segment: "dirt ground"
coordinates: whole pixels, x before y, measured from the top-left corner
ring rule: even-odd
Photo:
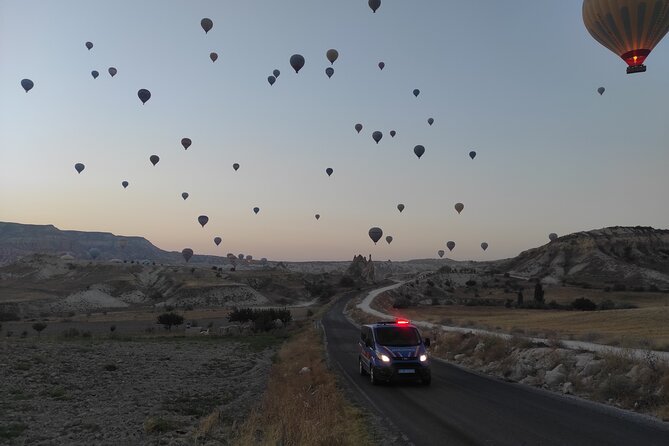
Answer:
[[[264,391],[274,352],[282,338],[267,335],[227,338],[215,336],[163,336],[110,339],[108,335],[88,338],[64,339],[44,335],[40,338],[0,337],[0,444],[66,445],[185,445],[196,444],[197,433],[206,432],[207,417],[218,407],[216,429],[209,432],[208,439],[200,439],[197,444],[228,444],[232,433]]]

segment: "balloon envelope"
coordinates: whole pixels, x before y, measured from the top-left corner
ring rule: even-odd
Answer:
[[[391,130],[390,132],[390,136],[394,138],[396,134],[396,131],[395,130]]]
[[[259,213],[260,209],[259,207],[254,207],[253,210],[254,213],[257,214]]]
[[[385,65],[385,63],[383,62],[379,62],[378,65],[379,69],[382,70],[384,69]]]
[[[360,133],[363,128],[362,124],[359,124],[359,123],[355,125],[355,130],[358,132],[356,133]]]
[[[433,118],[429,118],[428,121],[427,121],[430,126],[434,123],[434,119]]]
[[[92,77],[95,79],[99,76],[99,72],[95,70],[94,69],[91,73]]]
[[[375,244],[380,240],[383,235],[383,232],[381,228],[376,227],[372,227],[368,232],[369,237],[370,237]]]
[[[303,56],[299,54],[295,54],[291,56],[290,60],[290,64],[291,66],[295,71],[297,74],[302,69],[305,63],[305,60]]]
[[[198,218],[198,221],[204,229],[204,226],[208,223],[209,219],[208,216],[204,215],[200,215]]]
[[[416,145],[414,148],[414,152],[419,159],[420,159],[425,152],[425,150],[424,146],[420,145]]]
[[[276,69],[274,69],[273,72],[274,77],[277,78],[278,78],[280,74],[280,70]]]
[[[460,214],[464,208],[464,207],[463,203],[456,203],[454,207],[456,211]]]
[[[140,89],[137,94],[142,103],[144,104],[151,98],[151,94],[149,90],[145,89]]]
[[[185,192],[184,191],[181,195],[183,200],[185,200],[189,197],[189,193]]]
[[[201,21],[201,26],[205,32],[206,33],[208,33],[213,27],[213,22],[211,19],[207,18],[203,18]]]
[[[488,243],[484,242],[482,244],[481,242],[481,247],[484,251],[487,250],[488,246],[489,246]]]
[[[318,220],[320,219],[320,214],[315,214],[315,219]]]
[[[328,78],[331,78],[334,73],[334,69],[331,67],[329,67],[325,69],[325,72]]]
[[[332,175],[333,171],[333,169],[331,168],[327,168],[326,171],[327,175],[330,176]]]
[[[89,256],[93,259],[96,259],[100,254],[100,250],[96,248],[92,248],[88,250],[88,252]]]
[[[240,165],[238,163],[234,163],[233,166],[233,168],[236,172],[239,169]]]
[[[386,240],[389,245],[393,240],[393,237],[391,236],[386,236]]]
[[[418,97],[419,93],[420,95],[420,90],[418,89],[414,89],[413,91],[413,95],[416,97]]]
[[[209,56],[213,63],[214,62],[218,59],[218,54],[215,52],[211,52]]]
[[[442,258],[443,258],[443,257],[445,253],[445,251],[443,250],[439,250],[438,253],[439,257]]]
[[[34,84],[32,80],[28,79],[22,79],[21,81],[21,85],[24,89],[26,93],[31,90],[34,86]]]
[[[122,181],[122,183],[121,183],[124,189],[128,187],[129,183],[128,181]]]
[[[271,76],[268,76],[267,80],[270,85],[273,85],[276,81],[276,80],[275,76],[269,75]]]
[[[338,51],[335,49],[329,49],[326,53],[326,57],[331,64],[335,64],[334,63],[338,58]]]
[[[378,131],[374,131],[372,135],[373,140],[378,144],[380,140],[381,140],[383,135],[382,132]]]
[[[397,210],[398,209],[400,213],[405,209],[405,205],[403,204],[398,204],[397,206]]]
[[[93,48],[93,43],[89,41],[85,43],[86,48],[89,50]]]
[[[85,165],[82,163],[76,163],[74,167],[77,172],[80,173],[85,169]]]
[[[603,87],[599,87],[597,90],[597,92],[601,95],[603,95],[605,91],[605,88]]]
[[[550,241],[554,241],[558,239],[558,235],[555,233],[550,233],[549,235],[549,239]]]
[[[222,238],[220,237],[215,237],[214,240],[214,242],[218,247],[222,241]]]
[[[192,142],[193,141],[189,138],[182,138],[181,141],[181,143],[185,150],[186,150],[191,146]]]
[[[627,73],[641,72],[645,70],[644,61],[655,47],[669,31],[669,0],[584,0],[582,8],[583,20],[586,28],[595,40],[620,57],[628,64]]]
[[[150,161],[154,166],[158,163],[160,159],[159,156],[155,155],[151,155],[150,157]]]
[[[182,255],[186,261],[187,262],[191,259],[194,253],[192,249],[188,248],[186,248],[182,250]]]
[[[369,0],[368,3],[369,6],[372,10],[375,13],[378,8],[379,8],[381,4],[381,0]]]
[[[470,158],[473,160],[476,156],[477,155],[475,151],[470,151],[469,154]]]
[[[113,77],[117,74],[117,69],[114,67],[110,67],[108,68],[108,72],[112,78]]]
[[[453,250],[455,246],[455,242],[453,241],[448,241],[447,244],[447,249],[448,247],[449,251],[451,251]]]

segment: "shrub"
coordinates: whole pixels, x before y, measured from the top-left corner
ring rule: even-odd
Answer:
[[[117,366],[114,364],[109,363],[111,364],[105,364],[104,369],[106,371],[115,371],[117,370]]]
[[[86,331],[82,331],[81,336],[84,338],[91,338],[92,336],[92,335],[91,331],[85,330]]]
[[[116,328],[116,326],[115,325],[111,325],[110,328],[110,332],[113,332],[111,333],[115,332]]]
[[[32,326],[33,329],[38,332],[38,338],[41,334],[41,330],[42,332],[47,326],[47,324],[43,322],[37,322],[36,324],[35,322]]]
[[[21,336],[20,334],[21,338],[24,338],[28,336],[28,332],[24,330],[21,334]]]
[[[589,299],[581,297],[574,300],[571,305],[574,309],[582,311],[593,311],[597,309],[597,305]]]
[[[171,330],[171,326],[178,326],[184,323],[184,317],[172,312],[160,314],[157,318],[157,323],[163,325],[167,330]]]
[[[471,287],[476,286],[477,282],[474,280],[469,279],[465,284],[467,287]]]
[[[393,308],[398,309],[402,309],[407,308],[412,305],[411,304],[410,300],[405,297],[399,297],[394,300],[393,304]]]
[[[612,300],[608,299],[602,301],[599,306],[599,310],[611,310],[615,309],[616,305],[615,304]]]

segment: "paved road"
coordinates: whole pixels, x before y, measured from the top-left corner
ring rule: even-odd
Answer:
[[[326,334],[329,357],[334,366],[340,370],[353,391],[360,394],[364,405],[388,419],[415,445],[507,445],[511,446],[532,445],[562,445],[577,446],[620,445],[669,446],[669,425],[615,409],[573,398],[567,398],[519,384],[508,383],[469,372],[442,362],[433,361],[432,386],[426,387],[411,384],[372,386],[367,378],[358,375],[357,356],[357,342],[360,332],[341,314],[347,299],[340,299],[323,318],[322,323]]]

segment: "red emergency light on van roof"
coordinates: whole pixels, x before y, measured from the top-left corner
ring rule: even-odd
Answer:
[[[396,324],[401,325],[405,325],[410,323],[410,321],[405,319],[396,319]]]

